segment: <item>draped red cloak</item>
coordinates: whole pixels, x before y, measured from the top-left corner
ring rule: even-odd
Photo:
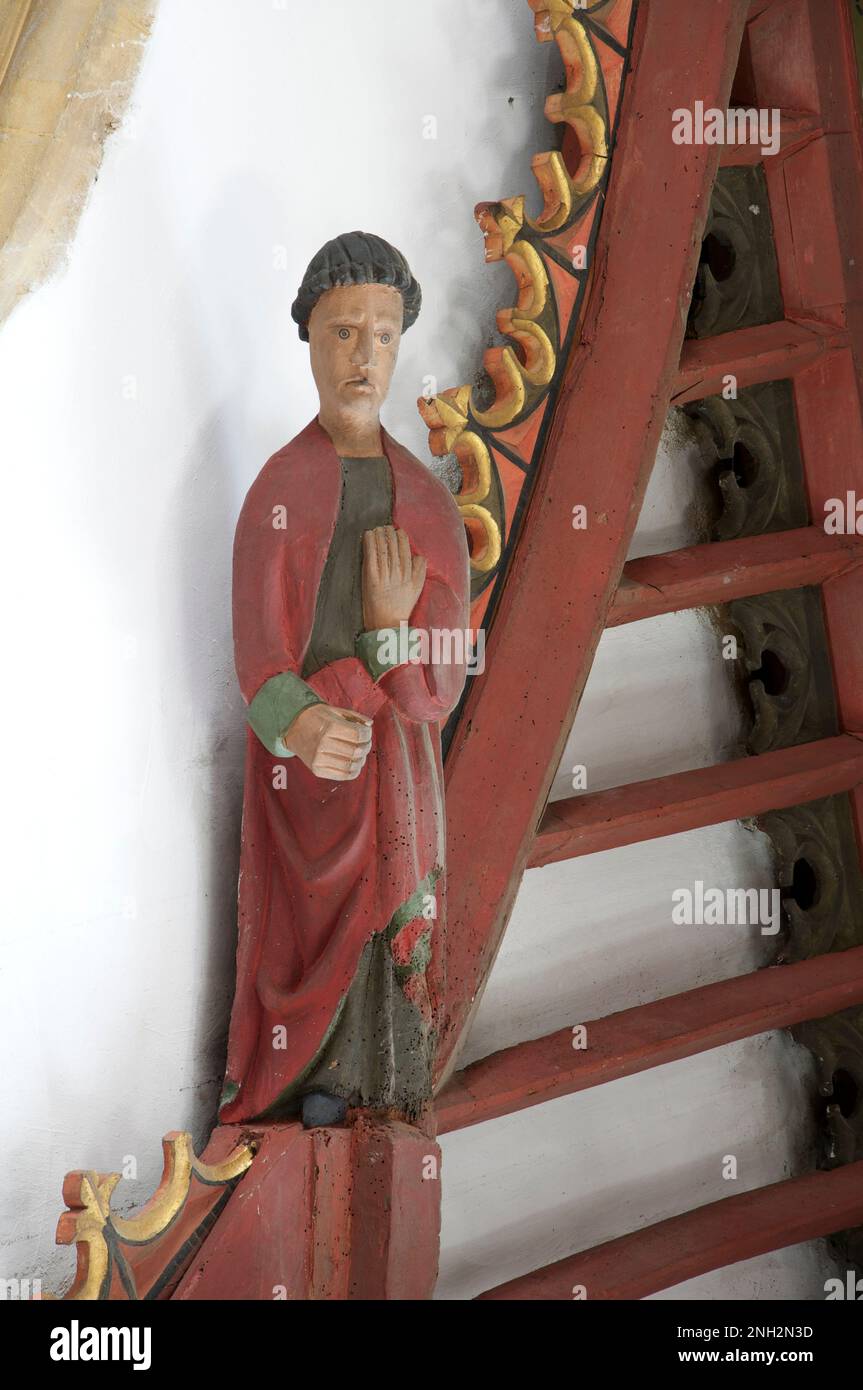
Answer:
[[[333,661],[305,679],[322,701],[373,717],[372,748],[360,777],[347,783],[316,778],[297,757],[278,759],[248,728],[239,891],[237,974],[220,1122],[246,1121],[258,1116],[313,1063],[370,936],[383,928],[435,866],[443,868],[444,825],[439,724],[457,704],[465,679],[464,661],[399,665],[375,682],[362,662],[354,656]],[[247,705],[268,679],[287,671],[300,675],[313,627],[318,589],[341,503],[341,463],[329,437],[316,420],[268,461],[249,491],[239,519],[234,547],[233,616],[236,670]],[[413,553],[427,557],[427,576],[409,625],[427,632],[468,629],[469,567],[463,522],[447,487],[385,432],[383,442],[393,481],[393,524],[408,533]],[[427,979],[434,1024],[441,1004],[445,899],[440,880]]]

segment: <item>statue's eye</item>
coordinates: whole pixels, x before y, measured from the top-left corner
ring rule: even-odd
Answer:
[[[347,327],[343,327],[338,330],[338,335],[341,340],[346,341],[350,338],[350,331]]]
[[[391,341],[391,336],[388,332],[381,333],[381,341],[382,345],[388,345]]]

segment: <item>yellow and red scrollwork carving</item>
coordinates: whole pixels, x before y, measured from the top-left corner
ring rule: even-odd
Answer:
[[[505,341],[484,351],[482,386],[452,388],[417,403],[430,432],[430,450],[435,456],[456,455],[463,479],[456,497],[468,534],[472,574],[472,624],[478,628],[489,622],[544,441],[543,426],[556,397],[561,371],[575,338],[582,314],[625,77],[637,0],[599,0],[574,7],[572,0],[529,0],[538,41],[557,43],[564,63],[565,89],[547,97],[545,115],[561,128],[560,148],[535,155],[532,166],[542,197],[542,207],[535,219],[527,215],[524,195],[479,204],[474,213],[484,236],[486,262],[506,260],[516,281],[516,304],[497,313],[497,329]]]
[[[112,1197],[121,1174],[77,1170],[66,1175],[62,1195],[68,1209],[59,1218],[55,1241],[77,1247],[77,1267],[74,1281],[62,1298],[69,1300],[93,1300],[158,1297],[166,1270],[179,1278],[184,1267],[177,1258],[181,1251],[189,1252],[199,1234],[253,1161],[257,1146],[252,1139],[241,1139],[221,1160],[211,1164],[196,1156],[189,1133],[173,1131],[163,1138],[163,1173],[156,1192],[136,1215],[124,1218],[111,1210]],[[143,1283],[135,1266],[148,1267]]]

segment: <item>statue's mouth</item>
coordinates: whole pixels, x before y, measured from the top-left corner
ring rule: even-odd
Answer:
[[[374,390],[372,383],[365,377],[360,377],[347,380],[344,384],[348,387],[358,391],[370,392]]]

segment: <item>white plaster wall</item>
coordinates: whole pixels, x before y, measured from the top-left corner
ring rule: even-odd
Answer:
[[[600,638],[591,672],[550,793],[551,801],[573,796],[582,789],[589,792],[714,764],[742,754],[740,706],[715,628],[703,610],[688,610],[607,629]]]
[[[681,409],[673,409],[667,417],[635,531],[628,552],[629,559],[666,552],[680,547],[709,541],[714,507],[707,481],[716,464],[706,457],[690,421]]]
[[[413,9],[396,0],[330,0],[324,5],[266,0],[162,0],[128,120],[112,140],[64,272],[25,303],[0,333],[0,394],[5,464],[0,549],[6,605],[2,727],[5,884],[0,974],[0,1125],[6,1177],[0,1197],[0,1277],[33,1276],[56,1288],[72,1267],[71,1252],[53,1250],[62,1177],[71,1168],[118,1169],[130,1155],[139,1178],[122,1185],[118,1206],[140,1203],[156,1186],[162,1133],[186,1126],[204,1138],[215,1112],[231,993],[242,730],[229,642],[229,568],[233,528],[245,490],[268,456],[307,424],[316,407],[307,357],[288,312],[305,265],[325,239],[356,227],[378,231],[405,249],[426,292],[426,311],[407,337],[386,424],[414,450],[427,457],[415,400],[430,374],[444,387],[472,379],[499,306],[513,298],[509,271],[486,266],[472,208],[481,199],[530,190],[529,158],[548,138],[541,104],[557,76],[556,51],[536,44],[525,0],[434,0]],[[437,139],[423,139],[429,115],[437,118]]]
[[[697,878],[712,888],[770,888],[775,884],[770,843],[761,832],[747,830],[739,822],[730,822],[527,870],[503,942],[460,1059],[464,1065],[501,1048],[568,1026],[756,969],[775,955],[775,939],[750,926],[678,925],[672,921],[673,891],[692,887]]]
[[[800,1095],[810,1077],[810,1057],[784,1034],[769,1034],[658,1068],[442,1137],[443,1231],[438,1299],[464,1299],[572,1253],[716,1200],[809,1170],[812,1135],[800,1112]],[[737,1298],[824,1298],[824,1280],[835,1272],[821,1242],[813,1242],[783,1255],[750,1261],[665,1292],[665,1298],[715,1296]],[[731,1154],[737,1158],[737,1180],[723,1179],[723,1160]]]

